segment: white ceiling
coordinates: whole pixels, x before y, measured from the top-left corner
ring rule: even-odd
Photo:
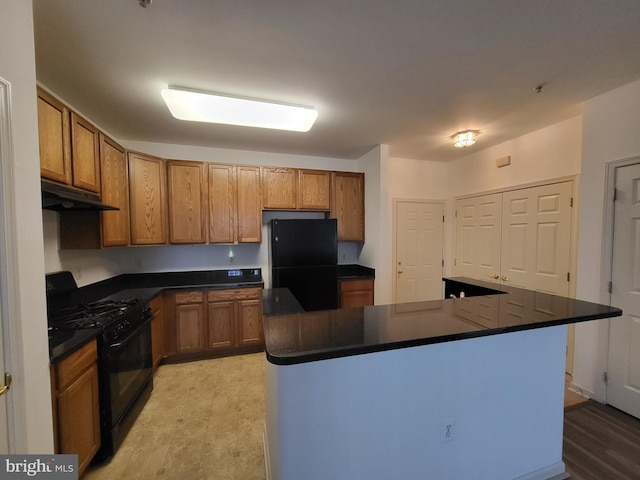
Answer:
[[[156,0],[147,8],[140,7],[137,0],[33,0],[37,80],[121,141],[134,140],[356,159],[378,144],[389,144],[390,156],[447,161],[579,114],[582,101],[640,78],[640,0],[335,0]],[[308,134],[176,121],[161,100],[160,88],[172,85],[317,107],[319,118]],[[480,129],[479,143],[463,152],[452,147],[449,137],[459,129]],[[544,85],[542,92],[536,95],[535,86]]]

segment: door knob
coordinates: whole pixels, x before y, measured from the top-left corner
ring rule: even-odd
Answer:
[[[499,275],[495,274],[491,275],[488,275],[489,277],[494,279],[498,279],[500,278]]]
[[[505,275],[503,275],[500,277],[502,281],[508,281],[508,277]]]
[[[1,387],[0,388],[0,395],[2,395],[8,391],[12,382],[12,377],[10,373],[5,373],[4,376],[4,381],[5,385]]]
[[[399,271],[401,270],[397,271],[398,274],[402,274],[403,272],[404,271]]]

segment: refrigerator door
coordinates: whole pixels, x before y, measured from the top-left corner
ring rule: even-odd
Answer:
[[[337,219],[306,219],[284,220],[273,219],[271,225],[271,241],[272,267],[287,267],[325,265],[336,265],[338,257],[337,244]]]
[[[314,266],[312,267],[276,267],[272,269],[272,288],[288,288],[305,311],[334,309],[338,308],[339,298],[337,272],[337,266]]]

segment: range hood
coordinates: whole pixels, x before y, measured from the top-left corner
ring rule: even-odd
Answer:
[[[68,187],[44,181],[41,181],[42,201],[42,208],[45,209],[58,211],[77,210],[119,210],[119,208],[102,203],[97,195],[79,191]]]

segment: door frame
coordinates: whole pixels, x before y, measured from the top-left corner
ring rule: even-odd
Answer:
[[[443,213],[445,220],[447,215],[446,210],[446,201],[444,200],[421,199],[411,198],[392,198],[392,223],[393,227],[392,242],[392,259],[391,272],[395,272],[397,264],[396,245],[397,247],[397,204],[401,202],[428,204],[437,204],[442,205]],[[397,275],[393,274],[392,277],[392,304],[396,304]],[[445,247],[444,242],[446,237],[445,232],[446,220],[443,223],[442,236],[443,234],[442,257],[444,261]],[[445,269],[443,264],[442,269],[443,275],[445,270]],[[442,292],[444,296],[444,285]]]
[[[600,289],[600,302],[609,305],[611,304],[611,294],[609,290],[609,282],[613,281],[613,242],[615,222],[614,214],[615,206],[613,191],[615,187],[616,172],[618,168],[640,164],[640,156],[634,156],[606,163],[605,177],[604,207]],[[609,341],[610,319],[600,322],[598,331],[599,345],[596,363],[599,372],[608,372]],[[602,393],[601,398],[607,404],[607,385],[604,381],[597,384],[602,386]]]
[[[14,373],[14,381],[11,389],[5,396],[7,403],[7,428],[9,453],[17,453],[17,432],[25,427],[22,422],[26,417],[25,402],[19,400],[24,397],[24,385],[18,373],[23,371],[19,345],[21,341],[20,310],[20,294],[18,268],[16,259],[17,243],[15,234],[16,228],[14,181],[14,158],[11,119],[11,84],[0,76],[0,184],[2,188],[0,195],[1,205],[0,210],[0,304],[4,367],[5,371]],[[4,376],[4,371],[0,375]]]

